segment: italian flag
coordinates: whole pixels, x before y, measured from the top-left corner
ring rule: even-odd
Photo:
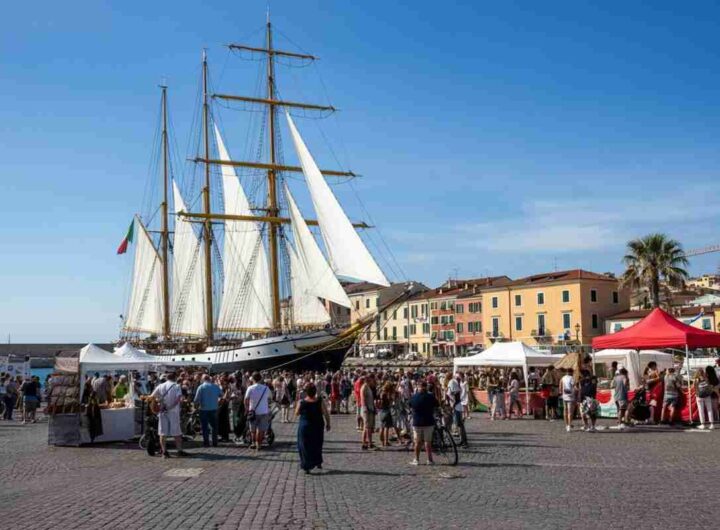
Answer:
[[[134,219],[129,226],[125,237],[117,249],[117,253],[118,255],[126,253],[129,243],[133,242],[134,230]]]

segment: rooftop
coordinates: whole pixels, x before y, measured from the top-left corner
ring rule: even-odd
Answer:
[[[668,312],[676,317],[695,317],[703,313],[711,316],[714,312],[717,306],[696,306],[692,307],[673,308]],[[650,309],[643,309],[641,310],[632,310],[621,312],[610,316],[605,320],[621,320],[642,319],[653,311]]]
[[[619,280],[612,273],[605,273],[601,274],[581,269],[573,269],[564,271],[557,271],[533,275],[513,281],[509,284],[513,286],[525,286],[550,283],[555,282],[562,282],[584,280],[595,280],[616,282]]]

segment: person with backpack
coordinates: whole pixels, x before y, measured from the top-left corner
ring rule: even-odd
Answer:
[[[622,366],[617,372],[611,383],[611,387],[613,390],[613,400],[616,404],[618,423],[618,429],[624,429],[627,423],[627,414],[629,397],[629,383],[627,370]]]
[[[702,430],[706,428],[705,421],[705,417],[707,416],[710,431],[714,429],[715,415],[711,396],[719,391],[708,381],[707,375],[705,370],[700,368],[695,371],[693,382],[693,387],[695,391],[700,423],[698,428]]]

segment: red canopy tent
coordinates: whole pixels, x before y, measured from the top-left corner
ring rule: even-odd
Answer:
[[[720,333],[703,330],[684,324],[660,308],[656,308],[647,316],[632,326],[618,332],[593,338],[592,345],[594,349],[605,349],[609,348],[642,350],[647,349],[676,348],[707,348],[720,347]]]
[[[696,328],[681,322],[668,313],[657,307],[647,316],[632,326],[618,332],[593,338],[592,345],[594,349],[632,349],[636,350],[670,348],[685,348],[687,357],[689,349],[720,347],[720,333],[713,332]],[[692,398],[692,389],[690,383],[690,375],[688,370],[688,380],[687,419],[692,422],[693,417]],[[685,418],[685,413],[681,411],[681,417]]]

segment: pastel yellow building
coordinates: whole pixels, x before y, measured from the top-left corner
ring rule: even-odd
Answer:
[[[535,275],[513,281],[504,287],[488,288],[483,291],[483,310],[482,315],[486,347],[498,340],[522,341],[529,345],[546,346],[557,344],[577,343],[588,344],[596,336],[604,334],[605,318],[629,309],[629,293],[620,287],[620,281],[612,276],[577,269]]]

